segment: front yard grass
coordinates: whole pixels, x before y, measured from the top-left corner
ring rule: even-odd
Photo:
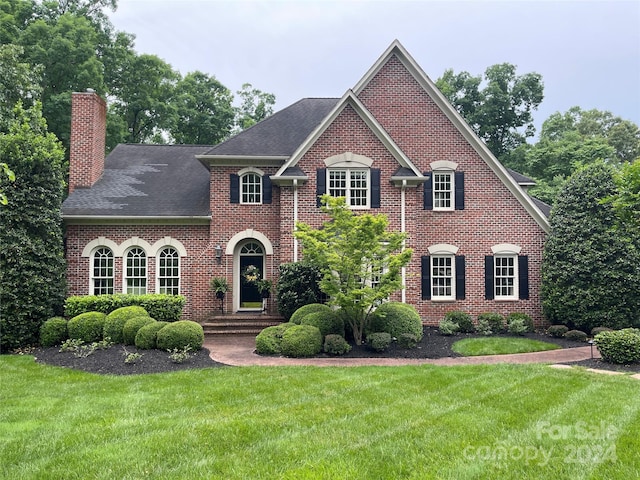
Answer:
[[[535,479],[627,479],[640,477],[640,408],[639,381],[622,376],[613,377],[576,370],[554,370],[542,365],[480,365],[457,367],[420,366],[329,368],[305,367],[276,367],[219,368],[137,376],[103,376],[37,364],[28,356],[1,356],[0,361],[0,478],[85,479],[187,478],[192,479]]]
[[[457,353],[466,356],[491,355],[511,354],[533,352],[544,351],[562,348],[560,346],[551,343],[519,337],[487,337],[485,338],[471,338],[460,340],[452,345],[452,350]]]

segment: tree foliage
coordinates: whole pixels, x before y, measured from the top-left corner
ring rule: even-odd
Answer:
[[[275,103],[275,95],[264,92],[254,88],[250,83],[244,83],[240,91],[236,91],[242,104],[236,110],[236,131],[241,131],[246,129],[258,122],[273,114],[273,107]]]
[[[54,135],[47,132],[46,124],[41,113],[41,107],[39,103],[26,111],[19,105],[16,109],[16,119],[7,134],[0,134],[0,160],[8,165],[15,174],[15,182],[10,182],[4,176],[0,176],[0,190],[7,192],[8,204],[0,209],[0,297],[0,350],[4,351],[37,342],[40,325],[47,319],[61,312],[65,292],[64,277],[64,261],[60,209],[63,192],[63,167],[64,155],[62,147]]]
[[[614,208],[618,216],[618,233],[626,236],[632,240],[638,249],[640,249],[640,157],[632,163],[625,164],[615,178],[619,190],[607,200],[611,201]]]
[[[581,169],[571,176],[562,189],[550,217],[551,231],[545,246],[543,258],[541,291],[544,311],[551,323],[562,323],[589,333],[593,327],[602,326],[617,328],[640,325],[640,253],[630,241],[617,233],[613,228],[616,222],[615,212],[611,204],[601,201],[616,193],[612,167],[598,161]]]
[[[532,111],[539,106],[543,98],[543,84],[541,75],[532,73],[516,76],[516,66],[508,63],[492,65],[485,70],[484,77],[473,76],[467,72],[455,73],[449,68],[436,82],[437,86],[485,143],[495,156],[500,158],[520,145],[525,144],[526,138],[534,135]]]
[[[40,85],[41,77],[41,66],[34,67],[20,59],[24,52],[22,47],[12,44],[0,45],[0,132],[7,132],[9,127],[9,120],[12,116],[13,109],[18,102],[22,101],[23,105],[28,108],[39,99],[42,89]]]
[[[408,264],[412,254],[412,249],[403,249],[404,234],[387,231],[388,223],[387,217],[382,214],[373,215],[368,213],[356,214],[347,207],[344,198],[334,198],[326,194],[322,198],[322,211],[329,216],[329,220],[324,223],[321,228],[315,229],[300,221],[294,234],[301,241],[305,258],[317,265],[321,266],[323,276],[320,285],[321,290],[330,298],[329,303],[339,307],[344,311],[346,322],[353,331],[354,340],[360,344],[372,310],[392,294],[402,288],[401,277],[401,268]]]

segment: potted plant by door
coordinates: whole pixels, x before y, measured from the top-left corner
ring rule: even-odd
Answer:
[[[263,299],[268,298],[269,298],[272,287],[272,282],[269,280],[263,279],[256,281],[256,285],[258,290],[260,294]]]
[[[211,289],[215,292],[216,298],[220,300],[220,308],[222,313],[224,313],[224,299],[225,295],[229,290],[229,285],[225,277],[215,277],[211,279],[210,283]]]

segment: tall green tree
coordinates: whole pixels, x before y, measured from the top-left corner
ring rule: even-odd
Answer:
[[[37,342],[39,327],[49,317],[61,313],[65,291],[64,274],[65,269],[60,208],[63,194],[63,172],[64,152],[60,143],[52,133],[48,133],[39,102],[33,107],[25,111],[19,103],[16,109],[15,123],[11,125],[9,133],[0,134],[0,162],[7,164],[15,174],[15,181],[11,181],[0,174],[0,189],[7,194],[8,205],[0,208],[0,313],[0,351],[4,352]]]
[[[551,230],[544,248],[541,291],[544,313],[552,323],[563,323],[589,333],[593,327],[600,326],[619,328],[640,325],[640,253],[629,239],[614,230],[617,220],[613,205],[602,201],[617,192],[613,177],[614,168],[602,162],[597,162],[577,170],[563,186],[549,218]]]
[[[234,112],[232,105],[233,97],[230,91],[219,82],[215,77],[197,71],[188,74],[177,83],[174,94],[174,103],[176,111],[176,121],[170,129],[171,134],[177,143],[184,144],[216,144],[225,139],[230,133],[233,126]]]
[[[401,269],[411,260],[412,249],[403,249],[404,234],[388,231],[388,218],[382,214],[357,214],[348,208],[344,198],[335,198],[325,194],[322,198],[322,211],[330,217],[319,229],[299,221],[294,236],[301,241],[304,257],[322,269],[321,289],[330,299],[328,303],[341,308],[357,344],[362,344],[363,334],[369,323],[370,316],[374,308],[402,288]]]
[[[640,157],[633,162],[625,164],[615,178],[618,190],[609,200],[612,204],[618,216],[618,233],[629,237],[640,250]]]
[[[449,68],[436,82],[437,86],[485,143],[495,156],[500,158],[526,142],[526,138],[534,136],[535,130],[533,124],[532,111],[537,109],[543,99],[543,84],[541,75],[534,72],[516,76],[516,66],[506,63],[493,65],[487,68],[483,76],[473,76],[467,72],[455,73]]]
[[[41,69],[39,65],[34,66],[20,60],[24,50],[20,46],[11,44],[0,45],[0,132],[8,132],[9,122],[16,104],[21,100],[26,107],[32,106],[34,102],[40,98],[41,88],[40,84],[41,78]]]
[[[273,114],[273,108],[276,99],[275,95],[256,89],[249,83],[244,83],[240,91],[236,91],[241,103],[236,110],[236,131],[241,131],[246,129],[258,122]]]

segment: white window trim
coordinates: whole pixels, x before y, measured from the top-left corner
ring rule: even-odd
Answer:
[[[455,255],[446,253],[441,253],[439,254],[431,255],[429,268],[431,269],[430,276],[431,300],[435,302],[448,302],[456,300],[456,274]],[[451,283],[451,291],[450,295],[436,295],[434,292],[434,277],[433,273],[434,263],[434,259],[441,259],[444,258],[448,258],[451,262],[451,273],[450,277]],[[444,278],[443,276],[438,278]]]
[[[502,243],[504,244],[497,244],[491,247],[492,252],[494,255],[494,270],[493,274],[494,278],[494,300],[499,301],[515,301],[519,300],[519,265],[518,256],[521,251],[521,247],[514,244]],[[497,279],[496,270],[496,258],[513,258],[514,268],[513,295],[498,295],[496,291],[496,283]]]
[[[245,205],[261,205],[263,202],[263,196],[262,175],[255,171],[247,171],[240,175],[239,176],[239,188],[240,204]],[[245,193],[244,188],[245,184],[244,181],[249,175],[253,175],[258,178],[257,189],[259,189],[259,193],[256,194],[254,193],[250,195],[256,195],[259,199],[256,201],[245,201],[244,199],[245,195],[249,195],[248,193]]]
[[[345,190],[346,194],[345,196],[347,207],[353,210],[361,210],[370,209],[371,201],[371,173],[369,167],[355,166],[350,168],[340,167],[335,167],[327,168],[326,173],[326,185],[327,193],[331,196],[330,176],[332,172],[342,171],[346,172],[346,181]],[[364,205],[351,205],[351,172],[355,171],[361,171],[366,172],[366,199]]]
[[[116,293],[115,284],[116,273],[115,266],[115,260],[116,256],[114,250],[110,245],[99,244],[96,246],[94,246],[90,253],[87,255],[89,259],[89,295],[95,295],[95,278],[110,278],[108,277],[94,277],[94,267],[95,255],[99,249],[106,248],[111,251],[112,271],[112,276],[110,277],[112,281],[112,293]],[[112,244],[118,246],[113,242],[109,242]]]
[[[127,281],[130,278],[144,278],[142,277],[128,277],[127,274],[128,262],[128,258],[129,252],[135,248],[140,248],[144,252],[145,258],[145,277],[144,275],[145,283],[144,292],[140,294],[148,294],[149,280],[148,276],[149,270],[149,257],[147,252],[142,246],[138,245],[134,245],[123,252],[122,271],[122,292],[129,295]],[[135,293],[134,296],[139,294]]]
[[[452,170],[436,170],[432,172],[432,193],[433,211],[455,211],[455,172]],[[437,203],[436,198],[436,187],[435,176],[438,175],[445,175],[445,174],[449,176],[450,189],[448,190],[449,194],[449,206],[445,207],[436,206]]]
[[[182,267],[182,263],[181,258],[183,256],[177,247],[173,245],[166,244],[156,250],[155,260],[156,258],[155,293],[160,295],[160,278],[161,280],[160,271],[160,255],[164,250],[170,248],[177,252],[178,268],[178,290],[177,295],[181,295],[182,278],[181,271]]]

